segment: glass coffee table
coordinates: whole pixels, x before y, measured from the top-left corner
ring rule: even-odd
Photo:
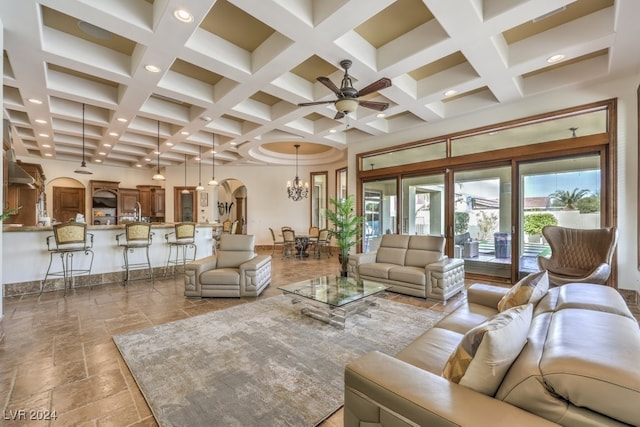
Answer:
[[[385,291],[391,287],[384,284],[368,280],[356,280],[352,278],[331,275],[302,281],[278,287],[285,294],[292,296],[292,304],[303,303],[301,313],[340,328],[344,328],[347,315],[356,313],[371,317],[366,308],[376,305],[375,297],[386,296]]]

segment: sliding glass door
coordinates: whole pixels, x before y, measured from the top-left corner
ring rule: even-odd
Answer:
[[[453,220],[454,238],[454,257],[465,259],[465,273],[486,275],[504,278],[511,278],[512,266],[512,203],[511,166],[497,167],[454,172],[454,216]]]
[[[362,211],[365,218],[363,242],[362,241],[363,252],[375,251],[378,247],[382,234],[396,234],[397,230],[397,179],[382,180],[367,182],[363,183],[363,202]]]
[[[538,271],[537,257],[550,254],[550,248],[540,232],[545,225],[558,225],[571,228],[594,229],[602,226],[601,211],[602,202],[600,156],[596,154],[587,155],[556,159],[523,163],[519,165],[519,177],[521,192],[519,203],[519,220],[522,225],[520,229],[519,265],[519,276]]]

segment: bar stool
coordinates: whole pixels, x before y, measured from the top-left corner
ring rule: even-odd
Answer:
[[[94,255],[92,250],[93,244],[93,233],[87,233],[87,227],[86,223],[72,222],[56,224],[53,227],[53,235],[47,236],[46,241],[47,249],[50,253],[50,262],[45,277],[41,283],[40,294],[42,294],[46,281],[49,276],[59,276],[63,277],[64,285],[64,295],[66,296],[67,284],[70,288],[74,285],[76,276],[85,275],[89,276],[91,271]],[[83,253],[87,256],[90,256],[88,268],[84,262],[82,268],[74,268],[73,261],[75,253]],[[55,255],[59,255],[61,260],[61,271],[51,272],[51,269]],[[91,287],[91,281],[89,280],[90,289]]]
[[[195,242],[196,226],[195,222],[182,222],[174,225],[174,232],[172,232],[165,234],[165,239],[169,246],[169,254],[165,268],[164,274],[165,278],[170,265],[172,265],[172,273],[175,274],[175,268],[178,264],[182,264],[184,272],[184,267],[187,262],[195,261],[197,249]],[[187,257],[188,249],[193,247],[193,253],[192,257]]]
[[[130,279],[130,271],[137,269],[148,269],[148,277],[154,282],[153,270],[151,264],[149,254],[149,248],[152,242],[152,238],[151,225],[148,223],[134,222],[125,224],[125,233],[116,235],[116,241],[118,246],[122,247],[124,263],[123,267],[125,270],[124,285],[126,286]],[[144,249],[146,256],[146,262],[139,262],[129,263],[129,254],[138,249]]]

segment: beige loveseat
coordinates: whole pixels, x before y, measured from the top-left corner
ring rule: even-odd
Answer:
[[[560,425],[569,427],[580,426],[640,426],[640,329],[624,301],[613,288],[592,284],[570,284],[553,288],[536,304],[528,304],[530,323],[525,331],[522,350],[515,353],[515,361],[506,367],[506,373],[498,383],[495,393],[484,394],[443,377],[445,366],[468,330],[497,314],[497,305],[506,290],[501,287],[475,284],[468,289],[468,301],[421,336],[394,357],[378,352],[368,353],[346,366],[344,421],[345,427],[368,425],[384,427],[397,426],[533,426]]]
[[[220,239],[219,247],[214,255],[186,264],[185,269],[185,297],[227,297],[258,296],[271,281],[271,255],[258,255],[255,251],[255,236],[251,235],[223,234]]]
[[[460,259],[449,258],[444,254],[445,238],[440,236],[384,234],[377,251],[350,255],[348,263],[348,275],[356,279],[367,279],[391,285],[390,291],[415,296],[443,301],[460,292],[464,287],[464,261]]]

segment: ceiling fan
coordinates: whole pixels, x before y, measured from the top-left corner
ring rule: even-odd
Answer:
[[[391,86],[392,84],[390,78],[382,78],[370,84],[359,91],[355,89],[348,71],[353,61],[344,59],[339,63],[345,72],[339,89],[329,78],[321,76],[316,79],[330,89],[338,98],[334,100],[310,102],[297,104],[300,106],[308,106],[333,103],[338,111],[333,119],[340,119],[355,111],[359,105],[368,108],[379,111],[383,111],[388,108],[389,103],[363,100],[359,100],[358,98]]]

